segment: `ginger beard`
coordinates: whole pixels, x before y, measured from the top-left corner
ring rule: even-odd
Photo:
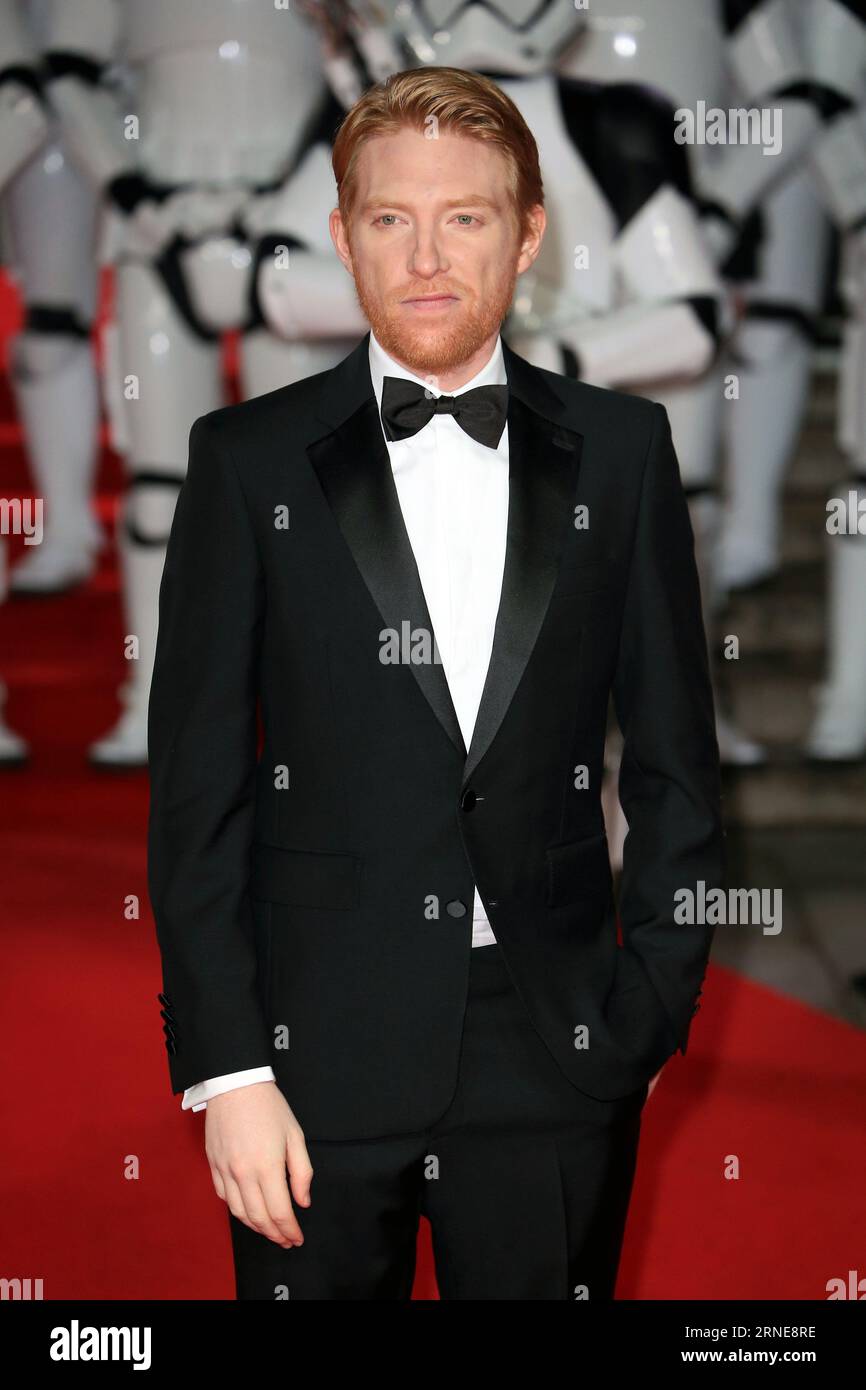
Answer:
[[[351,234],[347,230],[356,295],[360,306],[378,342],[391,357],[403,363],[418,376],[428,376],[454,370],[472,358],[489,338],[499,332],[513,300],[521,248],[516,239],[512,257],[505,259],[502,270],[481,303],[465,286],[452,282],[407,284],[384,300],[372,275],[365,277],[363,259],[355,257],[351,245]],[[414,295],[432,295],[437,293],[457,295],[458,300],[439,321],[423,321],[400,302]]]

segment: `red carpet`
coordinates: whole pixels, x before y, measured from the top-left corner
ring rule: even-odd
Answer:
[[[6,1060],[2,1130],[4,1216],[0,1276],[43,1278],[46,1299],[163,1299],[234,1297],[226,1209],[213,1190],[203,1148],[204,1116],[180,1112],[180,1097],[171,1097],[156,998],[161,979],[145,879],[146,774],[96,775],[84,763],[85,746],[114,722],[114,691],[123,674],[118,579],[111,552],[95,580],[72,597],[10,602],[0,608],[0,670],[9,687],[8,721],[33,744],[32,765],[0,774],[0,863],[3,909],[2,993]],[[623,1299],[825,1299],[827,1280],[864,1267],[866,1140],[866,1035],[770,991],[713,968],[686,1058],[673,1058],[646,1108],[638,1174],[617,1293]],[[0,401],[0,496],[25,496],[29,486],[6,392]],[[104,520],[111,521],[120,477],[117,461],[107,457],[99,480]],[[416,1298],[435,1298],[426,1226],[422,1236]],[[740,1177],[725,1177],[733,1155]]]

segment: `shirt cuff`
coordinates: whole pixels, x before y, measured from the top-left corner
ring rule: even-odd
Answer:
[[[269,1065],[230,1073],[198,1083],[184,1091],[181,1109],[197,1111],[206,1108],[208,1100],[218,1095],[239,1087],[256,1083],[276,1080],[273,1070]]]

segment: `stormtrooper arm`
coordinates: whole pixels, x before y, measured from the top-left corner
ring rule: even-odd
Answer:
[[[39,59],[20,21],[17,8],[12,0],[0,0],[0,141],[0,189],[42,144],[48,132],[49,124],[43,90],[43,75],[39,68]]]
[[[117,186],[125,189],[128,204],[130,181],[134,179],[137,161],[136,142],[124,136],[124,116],[113,93],[104,85],[106,73],[115,56],[120,40],[121,16],[118,0],[77,0],[73,6],[66,0],[50,0],[48,42],[45,60],[50,75],[47,87],[49,98],[63,124],[64,135],[75,162],[99,190],[109,190],[113,195]]]
[[[812,0],[808,17],[805,42],[816,85],[825,93],[823,132],[810,148],[808,163],[827,211],[842,231],[860,228],[866,221],[866,118],[863,111],[866,98],[866,12],[840,0]]]
[[[744,220],[770,189],[800,162],[822,127],[825,92],[810,74],[797,17],[799,12],[791,0],[725,0],[722,7],[728,32],[727,55],[735,102],[749,115],[749,136],[721,146],[695,145],[695,175],[698,197],[706,219],[705,229],[720,261],[732,249]]]
[[[359,307],[353,280],[340,262],[329,236],[328,218],[338,199],[330,158],[332,137],[343,113],[333,100],[325,104],[319,123],[297,167],[275,193],[255,200],[240,219],[248,236],[257,242],[255,280],[255,291],[264,319],[281,338],[294,341],[363,335],[369,326]]]
[[[279,237],[268,254],[265,238],[260,244],[257,277],[257,291],[264,318],[274,332],[286,340],[299,341],[362,335],[370,328],[359,306],[352,277],[345,270],[332,246],[329,252],[316,251],[292,244],[291,238]]]
[[[708,365],[716,351],[724,289],[703,240],[699,219],[691,200],[690,172],[684,148],[675,141],[675,116],[671,107],[646,88],[631,85],[600,88],[593,100],[597,137],[592,147],[592,172],[619,228],[610,246],[586,248],[590,257],[600,255],[611,261],[611,306],[598,313],[587,313],[585,303],[569,305],[566,296],[559,295],[549,314],[533,325],[534,307],[523,289],[515,299],[518,333],[523,312],[529,310],[524,329],[557,340],[567,368],[593,384],[615,386],[664,377],[699,375]],[[565,79],[560,96],[574,130],[580,132],[582,108],[570,104],[585,99]],[[580,241],[580,208],[576,208],[574,220],[574,242]]]
[[[622,305],[602,315],[585,318],[556,333],[560,346],[576,355],[579,378],[593,384],[614,387],[657,378],[698,376],[710,364],[717,348],[719,311],[722,288],[703,242],[698,217],[686,198],[668,184],[660,188],[623,229],[613,247],[614,269]]]
[[[866,111],[862,108],[841,115],[810,152],[809,165],[825,207],[841,231],[857,230],[866,225]]]

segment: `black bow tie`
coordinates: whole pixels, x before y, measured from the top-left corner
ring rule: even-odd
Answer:
[[[451,414],[464,431],[479,442],[491,448],[497,448],[506,422],[508,394],[508,385],[493,384],[474,388],[458,396],[441,395],[435,398],[423,385],[406,378],[384,376],[383,381],[381,416],[387,439],[394,441],[402,440],[416,433],[437,413]]]

